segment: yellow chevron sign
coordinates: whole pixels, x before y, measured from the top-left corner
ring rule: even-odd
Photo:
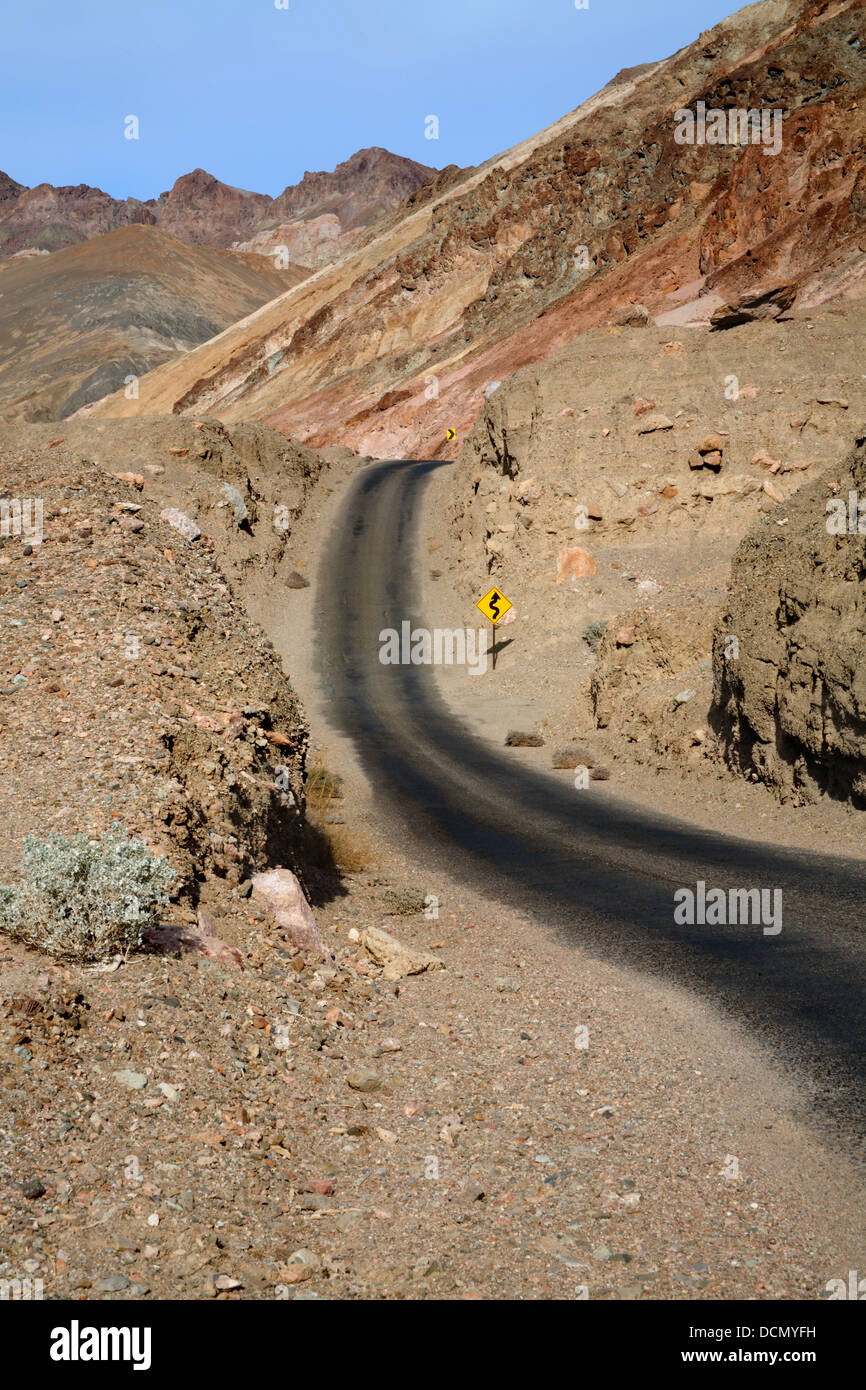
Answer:
[[[476,606],[489,621],[495,626],[514,605],[497,589],[493,588],[484,597],[477,602]]]

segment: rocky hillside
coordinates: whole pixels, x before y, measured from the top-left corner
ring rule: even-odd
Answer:
[[[192,913],[209,882],[223,883],[226,893],[257,869],[301,866],[307,729],[300,709],[271,645],[247,618],[216,561],[216,542],[201,529],[189,530],[149,485],[158,478],[167,488],[172,457],[140,426],[135,446],[166,462],[146,464],[144,478],[116,476],[129,456],[106,437],[98,458],[71,438],[50,439],[44,427],[0,431],[0,467],[8,496],[39,503],[41,537],[31,523],[3,540],[0,552],[0,747],[4,782],[17,790],[6,806],[0,836],[0,880],[9,883],[19,873],[25,833],[101,833],[115,823],[168,859],[177,873],[179,902]],[[215,526],[222,521],[220,475],[246,482],[244,459],[268,448],[261,430],[201,461],[200,484],[212,496]],[[303,487],[306,457],[280,442],[287,463]]]
[[[276,198],[229,186],[200,168],[179,178],[170,190],[144,202],[131,198],[117,200],[99,189],[83,185],[56,188],[48,183],[29,189],[0,173],[0,258],[28,251],[53,251],[131,224],[159,225],[162,230],[190,244],[224,248],[255,240],[254,251],[269,250],[269,242],[288,245],[290,262],[303,265],[324,264],[324,259],[300,261],[300,254],[311,251],[303,223],[323,216],[338,230],[331,251],[342,249],[355,235],[431,179],[437,171],[379,148],[361,150],[330,173],[306,173],[298,185],[290,185]]]
[[[296,269],[277,270],[266,260],[229,251],[188,246],[152,226],[129,225],[47,256],[17,258],[0,265],[0,420],[57,420],[114,390],[214,335],[304,278]]]
[[[465,435],[481,409],[488,385],[549,354],[638,301],[662,324],[722,325],[761,313],[777,314],[794,301],[803,308],[861,293],[866,265],[863,143],[866,25],[862,4],[813,0],[764,0],[729,18],[666,61],[625,72],[556,125],[452,182],[434,198],[415,203],[316,277],[223,336],[147,379],[139,403],[113,399],[99,407],[104,414],[215,411],[224,417],[258,417],[315,445],[340,441],[366,454],[424,456],[444,452],[448,426]],[[765,143],[679,143],[681,110],[697,111],[700,101],[708,110],[761,109],[770,119]]]
[[[807,804],[825,794],[866,808],[866,432],[862,428],[843,461],[797,492],[773,517],[763,518],[745,537],[734,556],[730,590],[714,639],[714,720],[730,764],[769,785],[784,799]]]
[[[542,363],[523,369],[491,393],[456,462],[433,475],[427,509],[428,601],[443,628],[477,623],[475,600],[495,583],[513,603],[496,672],[495,698],[490,683],[440,673],[464,715],[474,713],[488,735],[500,739],[516,727],[544,740],[538,756],[548,768],[560,750],[579,748],[583,755],[553,766],[600,765],[626,795],[646,780],[648,798],[658,803],[659,790],[648,785],[661,769],[716,779],[720,770],[713,730],[713,632],[727,595],[732,555],[760,518],[763,534],[785,536],[791,500],[820,480],[848,448],[853,424],[866,414],[866,384],[858,368],[858,347],[866,333],[864,306],[829,304],[810,314],[796,309],[780,322],[757,322],[714,333],[654,326],[592,329]],[[754,604],[775,602],[762,577],[742,584]]]

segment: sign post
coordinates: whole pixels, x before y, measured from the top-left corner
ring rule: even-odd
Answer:
[[[498,623],[514,605],[498,589],[493,588],[484,597],[477,602],[476,606],[491,623],[492,635],[492,668],[496,670],[496,627]]]

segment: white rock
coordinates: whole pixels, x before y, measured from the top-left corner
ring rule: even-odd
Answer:
[[[200,528],[186,514],[175,508],[166,508],[160,514],[160,519],[174,528],[189,541],[196,541],[201,535]]]

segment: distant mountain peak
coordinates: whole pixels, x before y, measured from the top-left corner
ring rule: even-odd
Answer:
[[[438,171],[374,145],[356,152],[330,172],[307,172],[298,185],[290,185],[276,198],[226,183],[200,166],[177,178],[171,188],[144,202],[133,198],[115,199],[101,189],[85,184],[57,187],[44,182],[31,189],[0,172],[0,258],[31,249],[52,251],[133,223],[158,224],[170,234],[188,243],[222,248],[250,244],[259,254],[271,254],[270,245],[260,234],[284,221],[328,215],[340,222],[337,235],[318,245],[317,257],[338,254],[352,237],[434,177]]]

